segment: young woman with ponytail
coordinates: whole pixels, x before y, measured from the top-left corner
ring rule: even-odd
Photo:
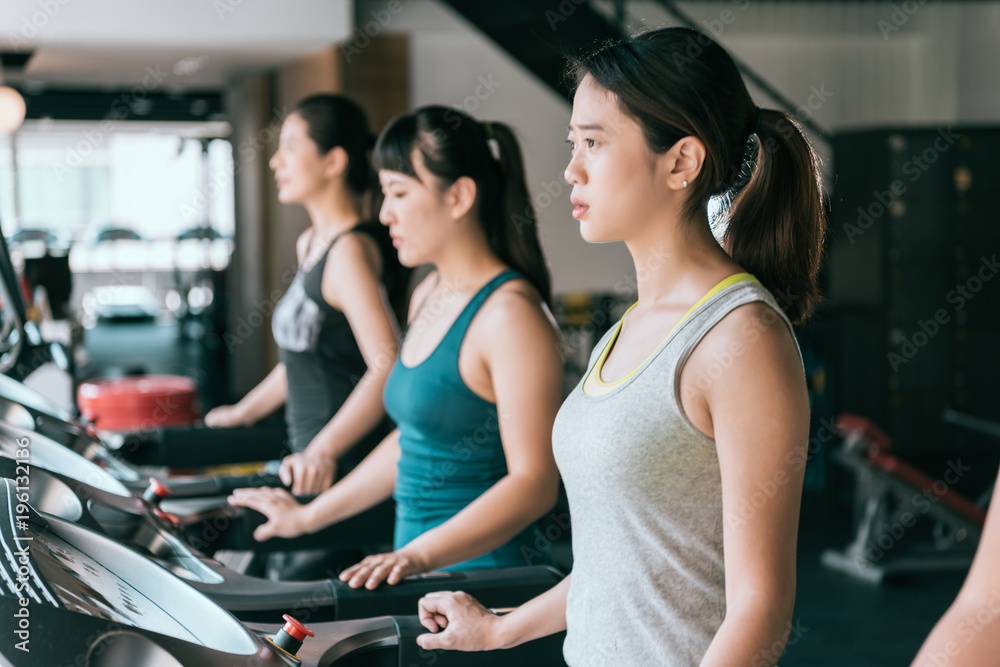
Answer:
[[[365,198],[371,191],[373,178],[368,157],[374,139],[362,108],[344,96],[321,93],[301,100],[283,122],[278,148],[268,164],[274,172],[281,203],[303,205],[312,223],[297,239],[298,270],[275,309],[272,326],[281,359],[275,368],[237,404],[217,407],[205,416],[207,426],[219,428],[249,426],[284,404],[291,454],[283,459],[279,474],[296,495],[313,495],[330,486],[339,470],[349,469],[392,429],[380,400],[389,365],[396,352],[399,327],[394,312],[405,298],[407,276],[380,224],[364,221]]]
[[[796,538],[810,411],[803,368],[792,325],[806,319],[818,298],[817,279],[825,224],[817,159],[799,125],[788,114],[755,106],[731,57],[709,37],[690,29],[667,28],[604,47],[576,64],[576,89],[569,132],[571,157],[565,174],[583,237],[592,243],[623,239],[634,259],[638,277],[638,301],[595,347],[588,373],[562,406],[554,426],[553,447],[568,493],[573,525],[574,572],[554,589],[504,616],[494,616],[465,593],[433,593],[420,602],[421,621],[432,632],[417,639],[423,647],[475,650],[510,646],[566,629],[565,656],[569,665],[776,665],[788,635],[794,601]],[[725,207],[710,221],[710,199]]]
[[[265,534],[288,537],[311,532],[364,511],[392,495],[397,503],[393,552],[371,556],[343,572],[340,578],[355,587],[397,583],[410,574],[445,568],[472,569],[526,565],[535,560],[538,535],[534,522],[555,504],[559,479],[552,453],[551,432],[561,396],[562,368],[555,326],[548,311],[550,280],[528,195],[520,150],[511,129],[500,123],[480,123],[458,110],[427,106],[393,120],[377,141],[374,160],[385,196],[380,213],[404,266],[432,265],[434,269],[413,292],[408,328],[384,392],[385,408],[398,426],[355,470],[308,505],[299,505],[282,490],[240,490],[232,502],[255,508],[269,517]]]

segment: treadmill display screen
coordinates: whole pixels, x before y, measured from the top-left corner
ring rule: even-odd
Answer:
[[[10,377],[0,374],[0,398],[5,398],[45,415],[49,415],[65,422],[69,422],[73,419],[66,411],[42,395]]]
[[[39,434],[9,425],[0,423],[0,452],[11,458],[20,458],[15,453],[21,449],[27,449],[30,453],[31,464],[80,481],[107,492],[122,497],[127,497],[131,495],[126,487],[106,471],[74,451],[55,442]]]
[[[99,559],[91,556],[87,547],[90,539],[105,539],[92,533],[60,530],[35,530],[32,524],[32,557],[36,570],[59,601],[69,610],[127,625],[141,628],[214,649],[243,654],[256,652],[256,646],[245,627],[199,593],[183,584],[157,566],[122,548],[129,558],[114,558],[114,569],[128,572],[127,579],[115,573]]]

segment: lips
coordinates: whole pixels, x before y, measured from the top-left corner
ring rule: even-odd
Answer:
[[[589,205],[588,205],[577,199],[571,197],[571,202],[574,206],[572,213],[573,217],[577,219],[581,218],[589,209]]]

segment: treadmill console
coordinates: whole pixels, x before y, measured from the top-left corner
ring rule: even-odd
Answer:
[[[257,653],[260,646],[252,634],[236,619],[204,595],[139,554],[83,527],[55,518],[44,518],[29,508],[27,514],[19,514],[15,482],[2,478],[0,487],[0,542],[4,553],[0,561],[0,577],[3,581],[2,595],[31,599],[34,603],[56,607],[121,624],[147,630],[226,653],[247,655]]]

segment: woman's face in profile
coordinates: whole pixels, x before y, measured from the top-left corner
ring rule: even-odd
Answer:
[[[439,178],[430,173],[425,167],[418,151],[413,150],[413,167],[416,177],[389,170],[379,170],[379,180],[385,196],[379,215],[380,221],[388,227],[401,264],[409,268],[432,262],[438,250],[447,243],[455,225],[445,200],[446,188]]]
[[[659,171],[660,162],[647,146],[642,130],[638,122],[621,111],[617,97],[599,85],[589,74],[583,80],[576,91],[567,140],[572,154],[564,175],[573,188],[570,201],[574,204],[573,217],[579,221],[581,234],[586,241],[594,243],[633,238],[650,216],[660,211],[672,195]]]
[[[269,161],[270,168],[274,171],[279,201],[286,204],[301,203],[323,188],[326,182],[324,176],[324,163],[316,145],[308,135],[308,126],[305,120],[297,114],[293,113],[287,116],[280,132],[278,148]]]

